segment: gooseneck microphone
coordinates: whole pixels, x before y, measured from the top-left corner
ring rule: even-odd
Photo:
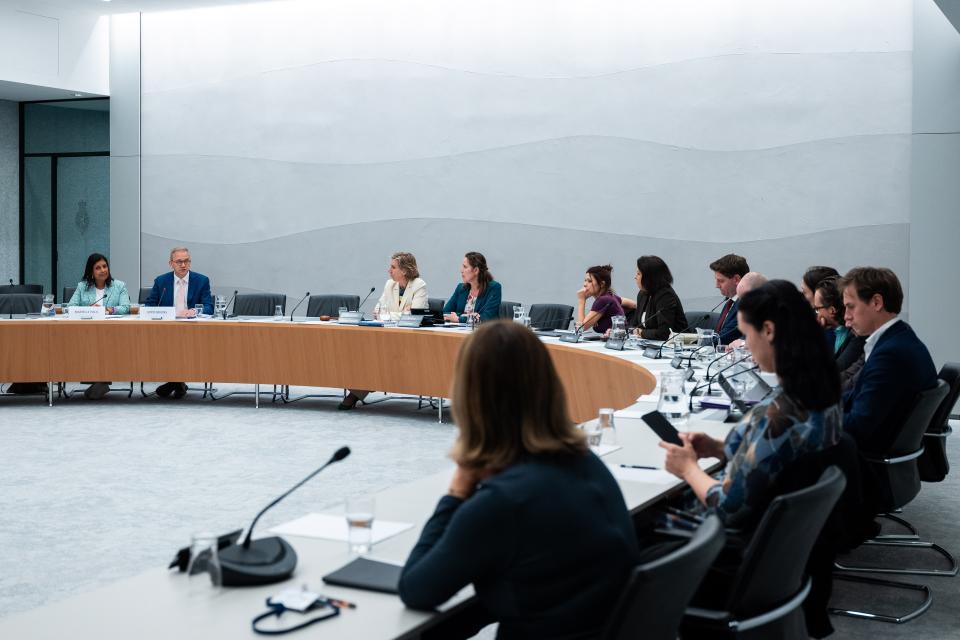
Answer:
[[[727,299],[723,298],[719,303],[714,306],[711,310],[705,313],[692,322],[687,323],[685,327],[677,332],[661,344],[656,356],[655,359],[661,359],[663,348],[672,340],[677,339],[677,336],[706,319],[718,308],[725,303]]]
[[[363,306],[374,292],[376,287],[371,287],[370,291],[368,293],[364,299],[362,300],[357,309],[357,313],[358,311],[359,313]],[[361,320],[362,318],[362,313],[361,315]]]
[[[8,282],[9,282],[10,287],[14,285],[13,279],[11,277]]]
[[[285,580],[291,575],[296,566],[297,560],[296,551],[284,540],[277,536],[252,540],[251,536],[260,517],[294,491],[317,475],[328,466],[349,456],[351,450],[347,447],[340,447],[328,461],[290,489],[274,500],[257,514],[247,531],[242,543],[229,546],[220,552],[223,585],[228,586],[244,586],[268,584]]]
[[[231,298],[224,307],[222,311],[222,319],[226,321],[227,315],[227,310],[230,306],[230,304],[234,301],[238,294],[238,290],[235,290]]]
[[[311,294],[308,290],[296,305],[291,312],[290,318],[290,322],[293,322],[294,314],[295,312],[307,298]]]
[[[162,290],[161,294],[157,301],[156,306],[158,307],[162,306],[162,301],[166,291],[166,287],[165,286]]]

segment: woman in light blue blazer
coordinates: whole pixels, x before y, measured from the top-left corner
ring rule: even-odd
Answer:
[[[130,301],[125,284],[111,276],[108,260],[105,256],[99,253],[93,253],[88,257],[83,276],[67,306],[105,306],[108,314],[125,314],[129,313]],[[84,396],[89,399],[100,399],[110,391],[110,382],[93,382],[84,392]]]
[[[93,253],[88,258],[82,279],[78,284],[76,289],[67,306],[105,306],[107,314],[115,314],[120,315],[129,313],[130,301],[125,283],[112,277],[106,256],[99,253]]]

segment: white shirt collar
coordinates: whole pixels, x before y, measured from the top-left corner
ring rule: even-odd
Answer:
[[[185,286],[189,287],[189,280],[190,272],[188,271],[187,273],[182,279],[176,276],[175,272],[174,275],[174,284],[175,286],[179,286],[177,282],[177,281],[182,280]]]
[[[900,320],[899,317],[894,317],[883,324],[874,331],[866,340],[864,346],[864,357],[865,361],[869,359],[870,355],[883,333]]]

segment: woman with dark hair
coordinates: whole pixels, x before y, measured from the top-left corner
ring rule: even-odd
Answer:
[[[621,302],[621,298],[612,291],[612,266],[606,265],[589,267],[586,272],[582,288],[577,291],[576,324],[578,328],[585,331],[593,328],[600,333],[604,333],[612,327],[612,317],[625,315]],[[595,298],[589,313],[586,312],[586,302],[587,298]]]
[[[639,554],[635,534],[620,488],[602,461],[590,451],[581,432],[575,428],[568,413],[564,391],[547,349],[532,332],[513,322],[499,321],[483,325],[464,342],[458,355],[451,402],[458,433],[451,455],[457,465],[447,495],[442,497],[402,570],[399,586],[400,598],[410,607],[432,610],[472,582],[483,609],[476,626],[499,621],[498,638],[585,638],[599,635]],[[478,629],[460,629],[456,634],[466,638]],[[436,637],[454,637],[454,631],[446,629]]]
[[[812,308],[814,305],[814,293],[818,285],[826,278],[835,278],[839,277],[839,273],[835,268],[827,266],[810,266],[802,276],[801,285],[801,292]]]
[[[760,370],[776,374],[780,384],[766,399],[756,405],[722,442],[702,433],[682,434],[684,447],[661,442],[660,446],[667,450],[665,468],[688,483],[696,496],[698,510],[713,509],[727,526],[747,527],[754,525],[773,497],[770,492],[779,473],[803,455],[832,447],[841,436],[842,413],[839,375],[833,357],[813,314],[795,285],[785,280],[773,280],[747,293],[741,300],[738,309],[738,327],[745,337],[746,344]],[[698,467],[697,459],[705,457],[716,457],[727,461],[725,470],[715,479]]]
[[[112,277],[106,256],[99,253],[93,253],[88,257],[82,278],[77,287],[67,306],[106,306],[106,314],[128,314],[130,302],[125,283]]]
[[[93,253],[87,259],[82,279],[78,284],[70,300],[66,306],[104,306],[106,314],[125,314],[129,312],[130,302],[125,283],[112,277],[107,257],[99,253]],[[100,399],[109,392],[109,382],[93,382],[84,392],[85,397],[89,399]]]
[[[654,340],[666,340],[672,332],[680,332],[688,328],[681,301],[672,287],[673,277],[666,263],[659,256],[642,256],[637,259],[637,270],[635,278],[639,291],[636,301],[626,298],[622,299],[622,305],[625,310],[631,309],[635,310],[629,325],[639,337]]]
[[[837,277],[829,277],[821,281],[817,286],[814,293],[814,309],[818,321],[826,332],[828,344],[832,349],[837,367],[841,375],[841,386],[845,389],[853,379],[855,372],[860,370],[859,361],[863,355],[866,338],[856,335],[853,330],[844,325],[844,304]]]
[[[449,322],[467,322],[469,314],[482,321],[498,319],[501,299],[501,284],[495,281],[487,266],[486,258],[480,252],[468,252],[463,259],[460,271],[462,283],[458,284],[443,308],[444,318]]]

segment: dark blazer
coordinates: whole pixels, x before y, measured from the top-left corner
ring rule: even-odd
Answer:
[[[898,321],[884,332],[865,363],[852,389],[844,395],[844,430],[852,435],[862,451],[873,454],[883,454],[891,447],[900,429],[913,406],[919,392],[932,388],[937,382],[937,371],[928,350],[905,321]]]
[[[205,314],[213,315],[213,300],[211,294],[209,278],[199,273],[190,270],[189,275],[187,297],[187,308],[192,308],[198,304],[203,304]],[[170,271],[155,278],[152,289],[146,301],[143,306],[174,306],[174,273]]]
[[[638,293],[636,310],[629,325],[632,328],[641,328],[641,337],[654,340],[666,340],[669,336],[671,331],[680,332],[687,328],[686,317],[680,300],[672,287],[668,285],[650,295],[642,292]],[[639,322],[643,313],[646,313],[646,319],[642,327]]]
[[[500,623],[498,639],[598,637],[639,554],[635,532],[618,485],[602,461],[591,453],[561,458],[531,457],[487,479],[466,502],[448,495],[442,498],[406,562],[399,584],[400,597],[409,607],[429,609],[441,604],[471,582],[484,608]]]
[[[737,319],[737,312],[739,304],[739,299],[735,300],[726,317],[723,324],[718,333],[721,344],[728,344],[733,341],[743,337],[738,328]],[[720,312],[722,315],[723,306],[721,306]]]
[[[846,340],[842,344],[840,349],[836,351],[834,355],[838,368],[841,372],[845,372],[858,361],[863,352],[866,338],[848,333]]]
[[[501,284],[495,281],[491,281],[475,301],[474,312],[479,314],[481,321],[496,320],[499,316],[499,308],[501,301]],[[469,294],[469,288],[463,283],[459,283],[453,293],[444,306],[443,313],[457,313],[461,322],[466,322],[464,310]]]

